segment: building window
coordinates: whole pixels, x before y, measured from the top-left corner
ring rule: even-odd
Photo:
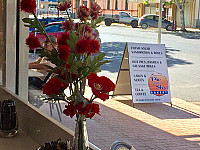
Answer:
[[[76,0],[76,8],[79,8],[80,4],[80,0]]]
[[[144,5],[144,13],[147,14],[156,14],[156,4],[148,4]]]
[[[128,10],[128,0],[126,0],[125,3],[125,10]]]
[[[107,10],[108,9],[110,9],[110,0],[108,0]]]
[[[115,10],[118,10],[118,0],[116,0],[115,6]]]
[[[83,1],[83,5],[86,6],[87,6],[87,1]]]

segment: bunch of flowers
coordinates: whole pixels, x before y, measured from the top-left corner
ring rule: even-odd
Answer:
[[[49,96],[49,99],[59,100],[63,100],[67,102],[64,112],[65,115],[72,117],[76,115],[78,121],[87,118],[92,118],[96,114],[100,114],[99,105],[93,102],[96,98],[100,98],[104,101],[109,98],[109,92],[114,90],[115,86],[113,82],[108,78],[104,76],[99,77],[96,73],[100,72],[100,66],[108,62],[103,60],[105,55],[104,53],[99,53],[100,49],[100,44],[98,39],[95,35],[96,28],[103,19],[102,17],[98,17],[101,15],[101,9],[99,5],[95,2],[91,2],[91,7],[90,9],[85,6],[80,6],[77,11],[77,15],[80,20],[80,23],[74,23],[70,16],[62,23],[62,27],[65,31],[62,36],[58,38],[58,46],[56,49],[50,39],[49,40],[53,47],[52,51],[47,49],[40,52],[40,57],[46,57],[48,61],[49,61],[57,66],[55,68],[48,66],[49,72],[56,74],[54,78],[52,78],[44,85],[43,89],[43,93]],[[32,13],[35,17],[34,21],[29,18],[24,18],[23,21],[26,27],[37,28],[37,31],[43,34],[48,38],[49,38],[45,31],[45,27],[44,23],[40,22],[35,14],[36,7],[35,0],[21,0],[19,4],[21,11],[24,11],[28,13]],[[36,36],[30,36],[26,39],[26,43],[29,47],[31,49],[42,47]],[[71,6],[71,1],[65,0],[59,4],[58,9],[61,11],[67,11]],[[92,90],[93,94],[89,99],[84,96],[85,92],[86,80],[88,80],[88,84]],[[67,89],[70,91],[70,96],[66,96],[64,90]]]

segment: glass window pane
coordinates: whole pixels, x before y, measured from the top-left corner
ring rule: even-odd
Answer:
[[[4,21],[3,16],[3,1],[0,1],[0,84],[2,84],[2,60],[3,46],[3,19]]]

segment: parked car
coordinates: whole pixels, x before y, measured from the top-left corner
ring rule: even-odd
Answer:
[[[150,14],[152,15],[145,15],[140,18],[139,17],[138,25],[141,26],[142,29],[145,29],[149,27],[158,27],[159,17],[158,15],[154,15]],[[168,19],[162,18],[162,28],[165,28],[167,30],[172,30],[172,22],[167,20]]]
[[[133,17],[131,16],[126,12],[119,12],[119,16],[118,14],[116,15],[105,15],[104,19],[106,27],[107,26],[109,26],[113,23],[121,23],[125,24],[130,25],[134,28],[136,28],[138,25],[138,19],[137,17]]]

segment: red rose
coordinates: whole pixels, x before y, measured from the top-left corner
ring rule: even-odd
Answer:
[[[69,46],[63,45],[62,45],[58,47],[58,54],[60,58],[61,59],[65,60],[65,63],[67,61],[69,54],[70,49]]]
[[[111,92],[109,91],[114,91],[115,85],[110,79],[104,76],[98,77],[96,74],[92,73],[87,77],[88,81],[88,84],[92,89],[93,94],[97,97],[103,100],[105,100],[109,98],[109,96],[105,93]]]
[[[68,45],[67,42],[68,39],[69,41],[69,33],[63,33],[59,39],[58,37],[58,43],[57,41],[58,45],[59,46],[64,45]]]
[[[29,48],[30,49],[32,50],[36,48],[41,47],[41,45],[37,37],[33,36],[35,35],[30,35],[26,40],[26,44]]]
[[[64,1],[66,2],[61,2],[58,7],[58,10],[63,11],[65,11],[71,7],[71,1]]]
[[[60,90],[64,91],[62,90],[67,87],[68,87],[68,83],[65,83],[60,80],[61,79],[53,78],[52,78],[44,85],[43,90],[43,94],[45,94],[51,96],[49,95],[54,94],[58,95],[60,92]]]
[[[20,1],[19,2],[19,7],[21,10],[22,11],[30,13],[34,13],[36,9],[36,0],[22,0]]]
[[[71,102],[67,105],[65,105],[66,110],[65,108],[63,112],[66,116],[70,116],[71,118],[75,115],[76,111],[76,105],[75,107],[74,102]]]
[[[78,54],[83,54],[90,51],[91,49],[91,45],[89,40],[84,39],[80,39],[76,42],[75,47],[75,49]]]
[[[85,6],[80,6],[77,12],[77,17],[80,18],[81,21],[85,20],[88,16],[89,18],[90,13],[88,8]]]
[[[93,39],[92,41],[91,39],[91,49],[90,53],[94,54],[99,52],[100,50],[100,44],[98,40]]]

